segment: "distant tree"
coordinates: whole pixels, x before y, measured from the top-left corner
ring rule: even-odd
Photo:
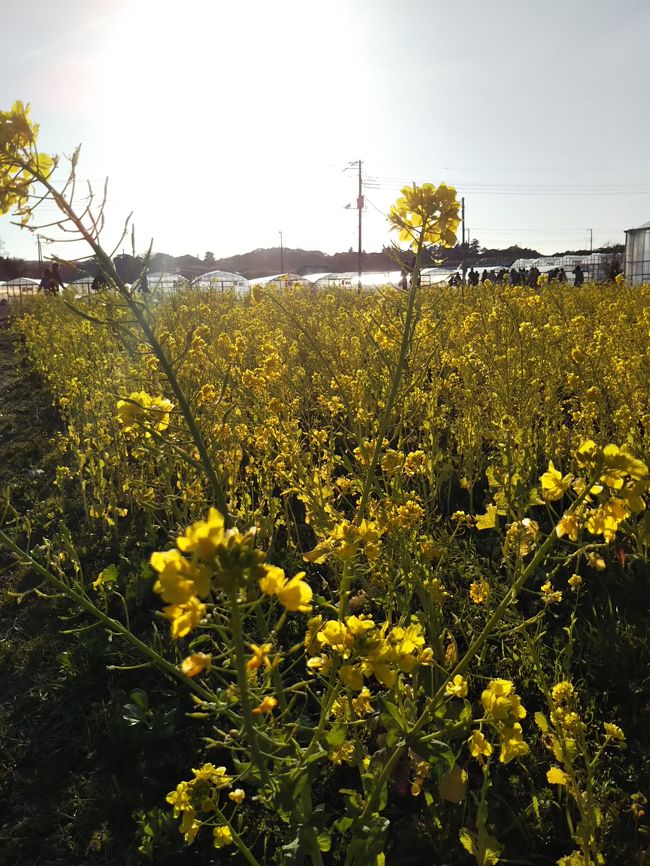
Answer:
[[[204,260],[206,264],[214,264],[215,260],[215,257],[213,252],[208,250],[205,254]]]
[[[471,256],[476,256],[480,255],[481,251],[480,243],[477,239],[473,239],[468,246],[468,251]]]
[[[30,268],[24,260],[8,257],[0,257],[0,279],[7,281],[20,277],[26,276]]]
[[[128,254],[120,254],[113,259],[113,263],[121,280],[132,284],[138,277],[142,269],[145,260],[140,256],[134,257]]]

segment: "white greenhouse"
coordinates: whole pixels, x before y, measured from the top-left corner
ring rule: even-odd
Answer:
[[[650,221],[639,227],[627,230],[626,234],[625,277],[627,282],[634,284],[650,283]]]
[[[285,273],[270,276],[251,278],[249,282],[251,286],[255,286],[281,288],[292,286],[297,284],[308,285],[311,283],[311,279],[296,273]]]
[[[166,291],[177,289],[188,285],[188,280],[178,273],[161,271],[159,272],[149,272],[147,275],[148,288],[153,291],[158,289]]]
[[[229,290],[234,291],[238,294],[242,294],[248,292],[250,288],[250,282],[241,274],[219,270],[215,270],[206,273],[198,277],[193,281],[192,285],[197,287],[206,288],[215,288],[222,291]]]

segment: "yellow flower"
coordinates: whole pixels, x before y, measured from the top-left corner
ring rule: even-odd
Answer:
[[[577,590],[577,588],[582,584],[582,578],[579,574],[575,573],[568,578],[568,583],[573,590]]]
[[[557,862],[557,866],[588,866],[581,852],[576,850],[569,855],[560,858]]]
[[[562,704],[571,700],[574,695],[574,686],[568,681],[562,681],[553,686],[551,694],[553,701],[557,704]]]
[[[495,679],[490,681],[487,688],[483,691],[481,700],[487,715],[493,720],[506,722],[526,717],[526,710],[521,704],[521,698],[514,693],[514,686],[511,681],[503,679]]]
[[[288,610],[294,612],[308,612],[312,609],[310,604],[313,594],[311,587],[303,580],[305,572],[299,572],[279,589],[277,593],[278,601]]]
[[[338,765],[344,763],[352,763],[354,759],[355,748],[353,742],[344,742],[340,748],[331,750],[328,754],[328,759],[333,763]]]
[[[271,596],[277,596],[281,589],[287,583],[287,579],[282,569],[272,565],[263,565],[264,575],[259,581],[260,590],[265,594]]]
[[[187,602],[191,596],[205,597],[210,592],[210,573],[205,567],[193,564],[183,556],[178,550],[173,549],[168,551],[155,552],[151,555],[150,562],[153,569],[159,572],[159,577],[153,589],[162,596],[163,600],[173,604],[181,604]]]
[[[228,793],[229,799],[239,805],[242,803],[245,798],[245,792],[242,788],[238,788]]]
[[[546,581],[540,588],[540,593],[543,603],[547,605],[554,603],[558,603],[562,601],[562,592],[558,590],[554,590],[550,581]]]
[[[445,689],[447,695],[459,698],[466,698],[468,691],[468,681],[461,675],[459,674],[454,677],[452,681],[447,682]]]
[[[184,659],[181,665],[181,669],[182,673],[189,677],[193,677],[198,675],[203,672],[210,672],[212,661],[212,655],[201,653],[196,653]]]
[[[344,624],[336,620],[328,620],[317,634],[316,638],[320,646],[329,646],[337,652],[342,653],[346,650],[347,645],[348,633]]]
[[[232,844],[234,842],[230,826],[226,825],[221,825],[213,829],[214,848],[219,849]]]
[[[622,729],[617,725],[613,723],[604,722],[604,726],[605,734],[609,739],[625,743],[625,735]]]
[[[590,512],[586,525],[589,532],[595,535],[602,534],[606,541],[610,542],[614,540],[618,529],[620,525],[630,514],[625,504],[622,500],[612,497],[608,502],[601,505]]]
[[[339,675],[343,683],[355,691],[361,691],[364,682],[362,670],[356,666],[348,665],[343,665],[339,671]]]
[[[570,488],[575,476],[568,474],[564,476],[555,468],[553,462],[549,460],[549,466],[548,471],[541,476],[542,495],[545,501],[549,502],[562,499]]]
[[[456,242],[456,232],[459,222],[459,206],[454,188],[442,183],[437,187],[429,183],[425,183],[420,186],[404,186],[401,190],[401,195],[391,207],[388,219],[391,227],[399,231],[399,240],[407,243],[413,250],[417,249],[419,240],[428,245],[453,246]]]
[[[490,585],[486,580],[482,579],[481,581],[471,583],[469,592],[470,598],[474,603],[479,604],[485,603],[489,599],[491,591]]]
[[[370,714],[373,712],[373,708],[371,704],[371,694],[368,688],[364,686],[357,697],[351,699],[351,704],[353,711],[357,717]]]
[[[176,639],[184,637],[198,625],[205,615],[206,607],[195,596],[191,596],[186,602],[179,604],[175,604],[169,605],[163,608],[163,615],[172,622],[172,637]]]
[[[329,672],[331,668],[331,660],[329,656],[325,655],[317,655],[309,658],[306,664],[309,673],[315,674],[317,673],[326,676]]]
[[[259,715],[269,713],[273,711],[278,704],[277,699],[271,696],[266,696],[257,707],[252,710],[252,714]]]
[[[567,774],[559,767],[551,767],[547,772],[547,780],[550,784],[565,785],[567,784],[568,778]]]
[[[138,418],[143,414],[144,410],[150,403],[150,396],[145,392],[132,392],[127,400],[118,400],[117,405],[117,419],[121,423],[125,430],[130,430],[135,424]]]
[[[596,551],[592,551],[586,554],[588,565],[598,571],[602,571],[606,569],[606,565],[605,561],[601,555]]]
[[[225,525],[223,516],[214,508],[210,508],[207,520],[200,520],[188,527],[182,535],[178,537],[176,543],[179,550],[185,553],[195,553],[200,559],[207,561],[214,557],[219,547],[223,543],[225,533],[224,529]]]
[[[261,644],[263,645],[250,644],[253,655],[247,662],[246,666],[249,671],[255,670],[264,665],[267,667],[271,667],[271,663],[268,654],[272,648],[272,644],[268,643]]]
[[[228,775],[224,766],[215,767],[212,763],[207,763],[196,769],[192,769],[195,778],[191,783],[206,781],[218,788],[228,787],[232,781],[232,777]]]
[[[491,744],[480,731],[477,730],[472,733],[468,740],[469,749],[472,756],[477,759],[481,756],[489,757],[493,753],[493,748]]]
[[[524,742],[521,725],[517,722],[510,726],[502,728],[500,732],[501,742],[501,747],[499,761],[506,764],[516,757],[521,757],[529,753],[529,746]]]

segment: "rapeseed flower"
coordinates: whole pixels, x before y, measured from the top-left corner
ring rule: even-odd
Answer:
[[[206,673],[210,671],[212,663],[212,655],[203,653],[195,653],[184,659],[181,665],[181,669],[182,673],[189,677],[194,677],[204,672]]]
[[[493,753],[493,748],[490,742],[485,737],[481,731],[475,730],[468,739],[468,744],[470,753],[474,758],[478,759],[482,757],[488,757]]]
[[[231,829],[229,825],[222,825],[217,827],[213,828],[213,844],[216,849],[220,849],[233,843],[234,841]]]

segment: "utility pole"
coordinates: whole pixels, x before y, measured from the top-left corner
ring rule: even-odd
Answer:
[[[590,253],[594,252],[593,251],[593,228],[591,228],[589,229],[590,235]]]
[[[281,276],[284,272],[283,253],[283,232],[279,230],[280,240],[280,272]]]
[[[466,280],[467,263],[466,258],[466,239],[465,216],[465,199],[463,196],[461,199],[462,229],[462,284],[464,287]]]
[[[358,218],[358,290],[361,291],[362,269],[362,215],[364,204],[364,200],[362,182],[362,160],[358,159],[358,196],[357,200]]]
[[[358,278],[358,290],[361,291],[362,265],[362,214],[365,202],[363,191],[362,166],[363,162],[361,159],[349,162],[343,170],[344,172],[356,166],[358,170],[358,193],[356,207],[358,211],[358,260],[357,264]],[[345,209],[352,209],[352,205],[348,204]]]
[[[42,255],[41,236],[37,234],[37,244],[38,252],[39,270],[41,279],[43,275],[42,259]]]

